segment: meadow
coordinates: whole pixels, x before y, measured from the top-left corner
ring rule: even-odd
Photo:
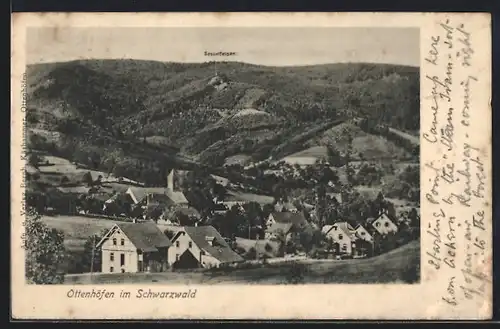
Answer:
[[[185,272],[139,273],[93,274],[95,275],[81,274],[66,275],[64,284],[125,284],[129,283],[194,284],[257,284],[262,285],[295,283],[300,284],[352,284],[395,283],[403,284],[418,283],[420,279],[420,241],[414,241],[408,244],[382,255],[366,259],[338,260],[302,260],[286,263],[261,265],[257,268],[237,269],[226,271],[212,271],[208,270]]]

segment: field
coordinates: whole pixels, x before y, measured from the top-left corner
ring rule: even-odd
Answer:
[[[344,122],[326,131],[320,136],[307,142],[305,146],[315,146],[315,144],[326,145],[334,145],[339,151],[344,152],[346,146],[345,131],[349,131],[353,139],[352,142],[352,160],[361,160],[360,157],[367,160],[398,159],[406,158],[410,156],[408,152],[394,143],[379,135],[368,134],[352,123]]]
[[[408,140],[412,143],[416,145],[418,145],[420,144],[420,140],[418,135],[416,136],[409,134],[393,128],[389,128],[389,131],[398,135]]]
[[[82,250],[85,240],[94,234],[99,235],[102,230],[111,228],[115,224],[121,222],[112,220],[96,218],[91,218],[80,216],[57,216],[53,217],[49,216],[45,216],[41,219],[49,228],[53,228],[64,232],[65,240],[65,246],[68,251],[78,251]]]
[[[89,169],[82,165],[75,164],[68,160],[60,157],[40,154],[41,158],[41,164],[38,170],[40,174],[40,180],[55,186],[61,184],[61,180],[64,176],[69,180],[67,182],[80,183],[85,173],[90,172],[93,180],[97,180],[100,175],[105,181],[117,181],[117,178],[110,174],[99,171]]]
[[[264,195],[255,194],[236,191],[228,191],[227,194],[225,201],[235,201],[233,200],[239,201],[243,200],[246,202],[256,202],[260,204],[271,204],[274,202],[274,198],[270,196]]]
[[[285,284],[293,282],[298,283],[362,284],[375,283],[415,283],[419,281],[420,273],[420,241],[415,241],[383,255],[368,259],[348,260],[337,261],[333,260],[308,260],[282,264],[264,265],[259,268],[233,270],[229,272],[200,271],[196,272],[177,272],[126,274],[94,274],[91,280],[90,274],[66,275],[65,284],[76,284],[105,283],[109,284],[124,283],[147,283],[194,284]]]
[[[225,163],[226,165],[230,165],[237,164],[244,165],[251,161],[251,156],[243,154],[238,154],[226,158]]]

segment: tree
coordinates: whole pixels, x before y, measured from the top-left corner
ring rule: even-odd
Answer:
[[[86,240],[84,244],[84,248],[82,257],[79,264],[81,268],[80,268],[78,272],[100,272],[101,266],[101,254],[96,248],[96,246],[103,237],[108,233],[109,229],[103,229],[100,233],[89,236]]]
[[[409,213],[408,217],[410,221],[410,226],[413,228],[419,228],[420,226],[420,218],[415,208],[412,208]]]
[[[336,167],[340,167],[343,165],[344,161],[340,153],[335,147],[333,144],[328,144],[327,147],[327,152],[328,162],[332,165]]]
[[[60,182],[61,184],[65,184],[69,182],[69,178],[65,175],[64,174],[61,178]]]
[[[292,240],[290,240],[286,242],[285,247],[285,253],[288,254],[296,254],[297,252],[297,247],[296,243]]]
[[[60,270],[65,257],[64,238],[63,233],[55,229],[49,229],[41,220],[41,216],[32,209],[29,209],[25,222],[24,221],[25,232],[23,236],[23,247],[26,252],[25,256],[26,274],[26,278],[29,283],[40,284],[59,284],[64,282],[64,273]]]
[[[250,202],[243,205],[245,221],[252,228],[260,226],[261,227],[264,225],[263,214],[260,204],[256,202]]]
[[[88,186],[92,185],[93,181],[93,179],[91,174],[89,171],[85,173],[82,178],[82,183],[84,183],[88,185]]]
[[[213,189],[213,193],[215,197],[216,197],[218,201],[222,201],[225,199],[227,192],[226,188],[222,185],[217,183],[215,183]]]
[[[28,157],[28,164],[36,168],[38,168],[39,164],[41,163],[43,159],[37,154],[35,153],[31,153]]]
[[[354,180],[354,170],[350,166],[351,157],[352,157],[353,148],[352,144],[353,140],[353,134],[352,129],[348,126],[343,126],[339,134],[337,135],[336,140],[337,144],[344,146],[344,157],[348,182],[353,186]]]

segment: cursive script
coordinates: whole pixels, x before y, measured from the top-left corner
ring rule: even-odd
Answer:
[[[431,156],[424,160],[422,169],[425,174],[424,206],[428,209],[425,226],[425,263],[428,268],[446,276],[446,284],[442,290],[441,301],[451,307],[485,296],[491,280],[478,265],[484,263],[486,253],[491,243],[485,234],[490,228],[487,214],[483,207],[487,194],[488,173],[486,168],[487,158],[482,145],[475,142],[471,137],[474,133],[481,133],[477,123],[482,118],[475,116],[474,109],[478,101],[476,97],[481,92],[477,89],[481,81],[474,69],[474,52],[473,34],[463,22],[453,22],[450,18],[438,23],[435,34],[429,40],[424,61],[427,69],[424,78],[427,94],[422,108],[428,119],[422,127],[422,139],[427,151]]]

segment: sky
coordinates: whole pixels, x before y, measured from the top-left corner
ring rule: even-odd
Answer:
[[[79,59],[118,59],[122,58],[152,60],[167,62],[202,62],[214,60],[224,60],[274,66],[308,65],[345,62],[362,62],[395,64],[420,66],[419,33],[418,28],[341,28],[335,27],[313,28],[250,28],[246,27],[224,28],[122,28],[42,28],[28,28],[27,41],[27,63],[58,62]],[[204,57],[204,51],[213,52],[236,52],[237,56],[225,57]]]

